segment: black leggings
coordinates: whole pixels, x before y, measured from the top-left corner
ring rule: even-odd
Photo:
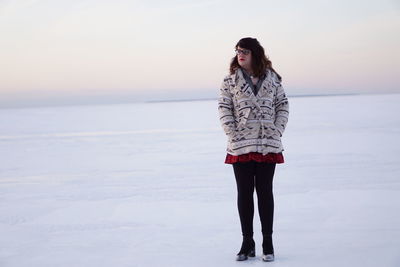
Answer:
[[[272,235],[273,229],[274,200],[273,197],[273,179],[276,163],[262,163],[252,161],[248,162],[233,163],[233,167],[237,185],[238,197],[237,202],[243,236],[253,236],[253,224],[254,210],[253,193],[255,187],[257,193],[259,214],[261,222],[262,230],[263,235]]]

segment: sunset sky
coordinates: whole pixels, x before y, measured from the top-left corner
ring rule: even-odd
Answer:
[[[228,69],[230,60],[234,55],[234,46],[241,37],[256,37],[264,47],[274,67],[283,77],[283,84],[289,95],[307,94],[400,92],[400,0],[360,1],[356,0],[320,1],[269,1],[208,0],[203,1],[183,0],[128,0],[0,0],[0,106],[8,106],[12,103],[46,103],[84,99],[98,100],[102,102],[121,99],[138,100],[204,98],[214,97]]]

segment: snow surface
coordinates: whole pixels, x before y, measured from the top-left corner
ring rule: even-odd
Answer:
[[[261,262],[261,238],[259,218],[256,212],[254,223],[257,257],[246,262],[234,261],[241,244],[240,226],[236,206],[236,187],[231,166],[224,163],[226,139],[218,122],[216,101],[205,101],[35,108],[0,110],[0,266],[52,266],[223,266],[375,266],[400,266],[400,140],[400,94],[290,98],[290,119],[283,139],[286,163],[277,166],[274,183],[275,203],[274,239],[277,261],[270,263]]]

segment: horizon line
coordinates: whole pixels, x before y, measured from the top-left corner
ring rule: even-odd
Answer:
[[[111,103],[113,102],[84,103],[54,103],[56,104],[48,103],[49,104],[43,103],[39,103],[37,104],[33,103],[30,105],[20,105],[16,104],[15,106],[2,107],[0,104],[0,110],[9,109],[39,108],[46,107],[61,107],[78,106],[113,105],[134,104],[138,104],[143,103],[141,104],[152,103],[169,103],[186,102],[205,101],[218,100],[218,97],[211,97],[213,98],[207,97],[209,98],[195,98],[173,99],[146,100],[144,101],[128,101],[124,102],[124,101],[117,102]],[[325,97],[344,96],[367,95],[379,95],[396,94],[400,94],[400,93],[396,92],[379,92],[381,93],[373,92],[367,93],[361,92],[363,93],[338,93],[316,94],[287,94],[287,98],[295,98],[318,97]]]

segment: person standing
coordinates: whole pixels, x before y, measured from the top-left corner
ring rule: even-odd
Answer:
[[[254,206],[253,194],[255,188],[258,200],[258,210],[260,218],[263,238],[262,249],[263,249],[262,260],[267,261],[274,261],[275,256],[272,238],[273,228],[274,203],[273,192],[273,180],[276,164],[284,163],[283,150],[281,139],[288,121],[289,109],[289,103],[281,83],[281,77],[272,67],[272,63],[265,54],[264,48],[260,44],[257,39],[248,37],[239,40],[235,47],[236,56],[232,58],[230,66],[230,74],[225,77],[222,84],[218,101],[219,116],[222,127],[228,138],[227,153],[225,160],[225,164],[232,164],[237,187],[237,203],[243,239],[240,250],[236,257],[238,261],[246,260],[250,257],[255,257],[255,243],[253,237],[253,228]]]

